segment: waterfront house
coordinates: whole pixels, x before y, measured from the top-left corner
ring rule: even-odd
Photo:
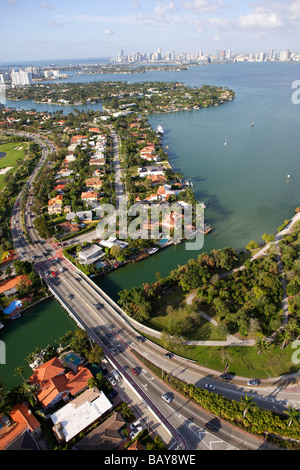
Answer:
[[[0,282],[0,294],[2,294],[6,296],[4,297],[9,297],[13,296],[17,294],[18,286],[21,283],[33,284],[32,283],[29,278],[25,275],[22,275],[6,280]]]
[[[111,248],[115,246],[120,248],[123,249],[127,247],[128,245],[128,243],[120,240],[114,237],[110,237],[109,239],[100,241],[100,245],[106,248]]]
[[[95,264],[99,262],[105,255],[105,254],[100,246],[95,245],[90,246],[90,247],[83,250],[78,253],[78,259],[81,264],[86,265]]]
[[[84,390],[88,387],[88,380],[93,377],[90,371],[86,368],[82,366],[74,366],[74,370],[67,372],[65,371],[65,367],[57,357],[54,358],[42,365],[36,368],[33,375],[29,379],[29,383],[34,384],[38,384],[40,387],[40,391],[37,396],[38,401],[39,401],[44,409],[48,409],[56,404],[60,401],[69,401],[70,397],[74,397]]]

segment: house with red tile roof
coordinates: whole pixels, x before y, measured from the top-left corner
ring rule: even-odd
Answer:
[[[32,283],[29,278],[25,275],[21,275],[11,279],[5,280],[1,282],[0,283],[0,294],[4,294],[7,297],[9,297],[16,294],[17,293],[18,285],[21,283],[25,283],[32,284]]]
[[[93,377],[92,373],[86,368],[80,365],[78,368],[74,367],[74,371],[65,372],[65,366],[64,366],[57,357],[36,368],[33,375],[29,378],[29,383],[40,384],[40,391],[37,396],[37,398],[44,409],[45,409],[54,405],[61,400],[68,401],[70,396],[74,397],[79,393],[86,389],[88,385],[88,380]]]
[[[10,450],[13,445],[15,450],[19,450],[21,445],[16,446],[16,441],[21,439],[27,434],[33,438],[33,448],[38,447],[34,445],[34,440],[42,435],[41,427],[39,422],[26,405],[22,404],[16,404],[9,413],[10,419],[10,423],[6,420],[4,421],[0,415],[0,450]]]

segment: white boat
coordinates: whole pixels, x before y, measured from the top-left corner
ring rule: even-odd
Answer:
[[[153,254],[157,252],[158,250],[158,248],[154,248],[149,250],[149,254]]]
[[[252,121],[251,126],[252,127],[254,127],[254,121]]]
[[[0,325],[0,329],[4,328],[4,326],[1,322]]]
[[[227,139],[226,137],[224,144],[224,146],[227,146]]]
[[[161,125],[160,124],[157,128],[156,132],[159,134],[164,134],[164,131]]]

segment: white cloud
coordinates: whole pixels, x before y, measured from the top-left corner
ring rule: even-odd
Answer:
[[[276,13],[272,13],[262,8],[257,8],[255,12],[240,16],[238,20],[238,25],[240,29],[245,30],[272,30],[283,27],[283,23],[280,17]]]
[[[183,3],[183,7],[187,9],[193,10],[193,11],[198,13],[215,11],[217,9],[217,5],[215,2],[204,0],[193,0],[191,1],[184,1]]]
[[[109,29],[105,29],[104,32],[105,35],[111,35],[115,33]]]
[[[53,20],[47,20],[47,24],[51,27],[62,27],[63,25],[63,24],[57,21]]]
[[[40,2],[40,6],[44,9],[49,10],[53,9],[55,7],[51,4],[46,2],[47,1],[41,0]]]

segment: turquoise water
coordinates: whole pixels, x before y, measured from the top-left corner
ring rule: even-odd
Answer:
[[[293,216],[295,207],[300,204],[299,178],[300,172],[300,106],[292,104],[292,82],[300,76],[300,65],[265,64],[230,64],[213,67],[195,67],[186,73],[185,83],[201,86],[202,83],[227,85],[237,93],[237,98],[231,103],[217,107],[180,113],[153,115],[149,119],[153,129],[160,123],[165,130],[163,143],[169,147],[170,160],[174,167],[193,182],[196,199],[208,205],[205,213],[206,221],[214,227],[214,231],[206,237],[202,251],[229,246],[241,250],[253,239],[261,243],[263,233],[275,233],[283,220]],[[162,251],[155,256],[134,265],[127,266],[126,271],[118,270],[98,280],[99,285],[116,299],[119,290],[155,280],[156,271],[165,276],[174,268],[198,256],[199,252],[189,251],[182,244]],[[226,138],[228,145],[223,146]]]
[[[214,231],[206,237],[202,251],[229,246],[241,250],[252,239],[260,242],[263,233],[275,233],[283,220],[293,216],[295,207],[300,205],[299,177],[300,173],[300,105],[292,104],[292,81],[300,79],[300,64],[262,63],[240,63],[207,66],[195,66],[184,72],[148,72],[144,74],[122,75],[94,75],[75,77],[69,80],[75,82],[92,81],[125,80],[129,82],[146,81],[178,81],[194,86],[206,84],[227,86],[236,92],[237,98],[229,104],[202,110],[149,116],[150,122],[154,129],[161,123],[165,131],[163,144],[168,145],[170,160],[176,170],[182,171],[185,177],[192,180],[197,199],[206,203],[207,209],[205,213],[206,221],[214,227]],[[158,270],[164,277],[173,269],[198,256],[199,252],[189,251],[182,244],[161,251],[143,261],[116,269],[96,282],[116,300],[119,290],[155,280]],[[14,367],[23,363],[23,358],[41,343],[46,344],[50,342],[48,330],[39,314],[42,307],[38,307],[28,326],[24,325],[8,339],[10,357],[15,356]],[[62,110],[66,113],[73,111],[73,107],[42,105],[27,101],[23,102],[6,102],[7,106],[41,110]],[[54,301],[45,319],[51,325],[51,312],[55,313],[56,323],[67,314]],[[62,323],[58,328],[60,336],[70,328]],[[99,105],[78,107],[82,109],[101,109]],[[223,146],[226,138],[229,145]],[[57,338],[57,334],[53,332],[52,337]],[[30,338],[30,347],[26,344]],[[10,368],[11,377],[14,369]],[[255,125],[251,127],[252,119]],[[292,177],[287,179],[287,173]]]
[[[68,362],[69,361],[75,364],[76,365],[78,365],[81,361],[81,359],[75,355],[71,353],[68,353],[68,354],[64,356],[64,362]]]
[[[49,345],[53,345],[68,331],[74,331],[77,327],[75,323],[57,301],[51,300],[47,300],[23,313],[21,317],[8,323],[4,328],[0,330],[0,340],[5,342],[6,350],[6,364],[0,364],[0,380],[5,383],[8,389],[22,383],[22,378],[18,375],[16,375],[15,368],[20,366],[25,367],[24,378],[29,378],[33,372],[25,359],[30,354],[38,347],[42,348]]]

